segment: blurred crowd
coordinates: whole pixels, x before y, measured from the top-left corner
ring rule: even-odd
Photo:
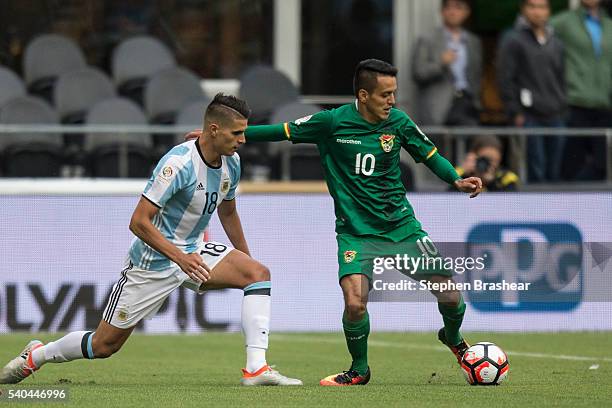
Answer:
[[[150,0],[68,1],[52,13],[58,19],[36,20],[42,14],[32,8],[36,0],[8,1],[0,21],[7,28],[0,38],[0,86],[7,85],[0,93],[0,123],[91,124],[149,125],[160,124],[197,125],[201,120],[201,107],[209,99],[198,85],[202,78],[240,78],[241,92],[254,109],[253,124],[285,120],[315,112],[322,107],[299,103],[300,90],[283,74],[268,67],[272,61],[272,1],[208,1]],[[606,178],[606,138],[554,135],[555,130],[566,128],[612,128],[612,22],[605,8],[612,6],[612,0],[580,0],[579,8],[551,14],[551,0],[511,0],[521,5],[513,26],[496,39],[494,75],[489,72],[490,43],[466,28],[479,0],[441,0],[441,25],[418,38],[411,50],[412,78],[416,87],[414,109],[409,111],[420,126],[485,126],[501,122],[487,120],[487,94],[492,88],[499,94],[508,126],[551,129],[550,135],[540,130],[526,139],[527,183],[597,180]],[[117,143],[128,135],[54,135],[30,135],[30,141],[50,141],[45,151],[24,151],[23,146],[9,146],[12,137],[0,138],[0,176],[76,175],[142,177],[167,146],[181,139],[175,135],[129,135],[128,167],[119,173]],[[370,57],[391,40],[387,22],[391,11],[391,1],[345,0],[312,2],[304,5],[303,12],[317,5],[344,13],[353,24],[345,27],[352,41],[355,27],[380,38],[366,47],[364,42],[348,48],[339,33],[315,34],[323,27],[304,23],[305,38],[316,37],[321,43],[306,43],[303,58],[317,67],[310,52],[325,55],[323,67],[327,77],[312,67],[304,68],[303,86],[313,93],[312,82],[335,82],[335,60],[326,60],[330,52],[347,64],[343,71],[352,70],[353,61]],[[469,139],[466,157],[457,157],[452,141],[431,135],[443,154],[458,164],[460,173],[481,176],[490,190],[511,190],[519,187],[518,165],[519,138],[488,135]],[[295,148],[244,146],[247,178],[321,179],[316,149]],[[410,168],[403,163],[408,188],[415,187]],[[39,165],[24,173],[24,164],[33,160]],[[76,15],[83,15],[84,24],[75,22]],[[321,49],[323,42],[331,46],[325,53]],[[42,32],[56,33],[43,39]],[[339,18],[330,11],[329,19]]]
[[[520,0],[520,12],[513,27],[503,34],[497,50],[496,70],[497,84],[510,126],[529,128],[553,128],[576,127],[587,128],[612,127],[612,21],[603,8],[600,0],[581,0],[579,8],[551,16],[550,0]],[[470,0],[443,0],[441,9],[442,25],[416,41],[412,56],[413,78],[418,88],[420,123],[424,125],[473,126],[479,125],[483,55],[480,39],[464,27],[471,13]],[[602,180],[606,174],[606,137],[565,137],[539,134],[527,137],[527,165],[529,182],[544,182]],[[485,138],[474,138],[460,170],[465,173],[482,175],[492,189],[516,189],[517,175],[500,167],[504,144],[492,136]]]

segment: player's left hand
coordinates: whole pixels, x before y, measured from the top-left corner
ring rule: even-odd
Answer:
[[[456,180],[454,184],[458,191],[467,193],[471,193],[470,198],[476,197],[482,190],[482,180],[478,177],[469,177],[462,179]]]
[[[187,133],[184,137],[185,141],[191,140],[199,138],[202,134],[202,129],[196,129]]]

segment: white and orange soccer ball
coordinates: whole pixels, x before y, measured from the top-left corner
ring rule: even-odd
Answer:
[[[508,358],[503,350],[495,344],[488,342],[480,342],[470,347],[464,354],[461,363],[461,369],[469,384],[474,385],[498,385],[508,376],[509,368]]]

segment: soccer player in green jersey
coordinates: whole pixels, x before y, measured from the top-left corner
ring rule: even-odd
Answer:
[[[433,244],[416,218],[413,209],[407,200],[399,165],[401,148],[405,148],[417,162],[422,162],[441,179],[474,197],[480,193],[483,183],[476,177],[462,179],[448,161],[438,153],[435,146],[403,111],[394,108],[397,69],[388,63],[370,58],[358,64],[354,78],[355,102],[288,123],[247,127],[246,135],[247,142],[288,140],[294,143],[313,143],[318,146],[328,188],[334,200],[338,248],[339,280],[344,296],[345,308],[342,320],[347,345],[353,361],[349,370],[322,379],[320,385],[351,385],[366,384],[371,376],[367,358],[367,344],[370,327],[367,304],[372,274],[372,262],[375,257],[392,255],[377,252],[377,248],[402,248],[396,244],[405,243],[405,254],[421,256],[415,249]],[[438,333],[439,340],[449,347],[459,361],[468,346],[459,331],[466,308],[460,292],[451,290],[440,293],[434,292],[445,325]],[[452,271],[442,270],[422,271],[418,278],[440,283],[451,281]]]

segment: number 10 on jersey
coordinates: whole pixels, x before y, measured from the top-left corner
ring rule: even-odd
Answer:
[[[360,174],[367,176],[373,175],[375,164],[375,156],[369,153],[362,156],[362,153],[356,154],[355,167],[355,173],[359,175]]]

